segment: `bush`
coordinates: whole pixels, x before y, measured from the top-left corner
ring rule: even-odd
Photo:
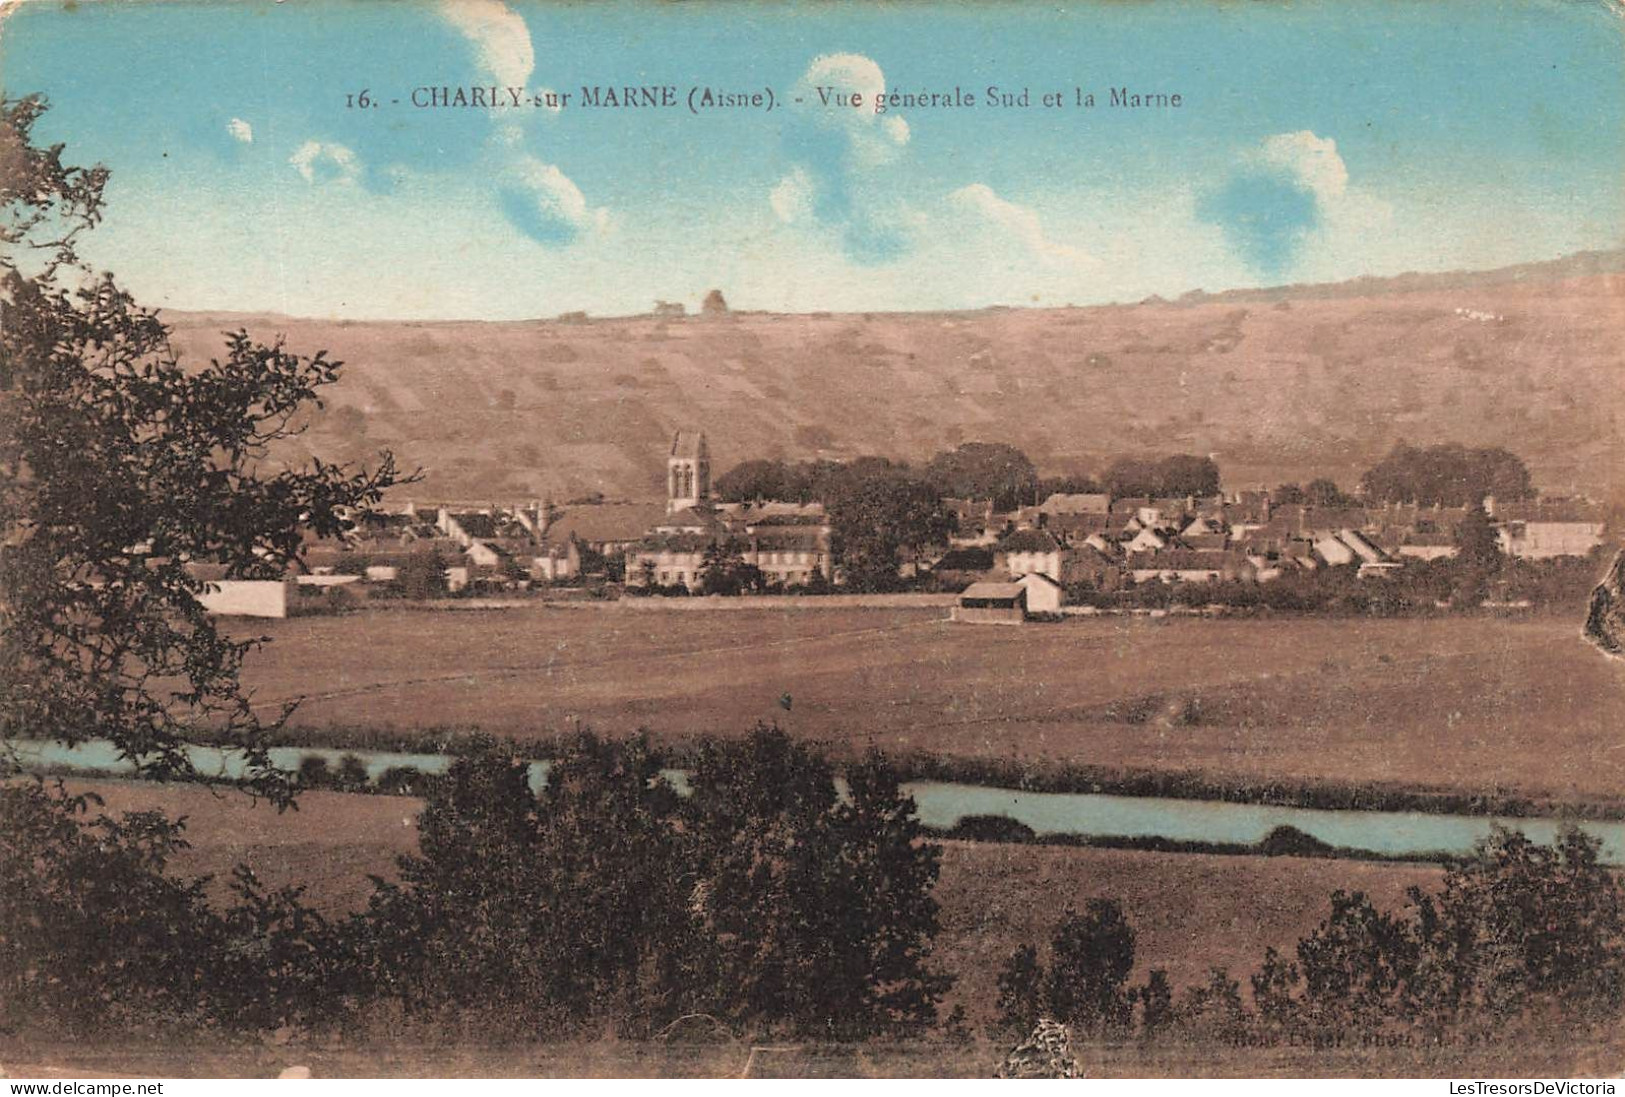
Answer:
[[[332,777],[333,787],[342,791],[358,792],[367,790],[371,784],[365,763],[354,753],[346,753],[340,758],[337,770]]]
[[[297,772],[297,784],[300,789],[316,789],[332,787],[333,779],[326,757],[318,755],[306,755],[301,757]]]
[[[425,776],[420,770],[410,766],[393,766],[385,769],[377,781],[377,790],[383,794],[412,796],[421,794],[425,789]]]
[[[1052,941],[1050,966],[1043,983],[1046,1012],[1060,1020],[1090,1030],[1127,1027],[1131,1014],[1131,1002],[1125,986],[1134,963],[1136,936],[1115,899],[1091,899],[1082,915],[1068,908],[1056,930]]]

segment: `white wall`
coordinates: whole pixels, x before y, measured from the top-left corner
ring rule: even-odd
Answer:
[[[217,580],[210,583],[209,588],[198,597],[206,610],[214,615],[283,618],[289,615],[289,592],[292,584],[279,580]]]

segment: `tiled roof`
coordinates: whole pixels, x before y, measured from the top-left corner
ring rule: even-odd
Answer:
[[[1111,500],[1109,495],[1104,493],[1053,493],[1038,506],[1042,513],[1058,515],[1065,514],[1093,514],[1104,515],[1109,512]]]
[[[1001,552],[1055,552],[1060,547],[1054,537],[1043,530],[1016,530],[998,541],[997,549]]]
[[[968,599],[983,600],[1011,600],[1021,597],[1025,589],[1017,582],[992,582],[975,582],[960,594],[962,600]]]
[[[656,503],[612,503],[608,504],[588,504],[568,507],[558,514],[549,525],[545,536],[548,541],[561,543],[573,537],[587,543],[611,543],[635,541],[647,534],[667,516],[664,505]]]

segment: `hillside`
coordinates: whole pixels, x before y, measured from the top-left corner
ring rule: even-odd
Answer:
[[[226,314],[166,313],[183,354],[217,353],[219,331],[244,325],[262,338],[280,334],[298,351],[327,350],[348,368],[300,445],[329,458],[361,458],[386,445],[428,476],[409,491],[418,498],[491,499],[603,492],[611,497],[650,498],[661,494],[664,441],[678,424],[707,430],[718,472],[747,457],[882,454],[917,461],[964,440],[1003,440],[1024,448],[1044,472],[1090,471],[1117,455],[1183,451],[1215,454],[1230,488],[1329,475],[1349,485],[1397,440],[1505,445],[1525,458],[1543,490],[1625,495],[1625,280],[1618,252],[1489,272],[1405,277],[1085,308],[934,313],[824,314],[510,322],[353,322]]]

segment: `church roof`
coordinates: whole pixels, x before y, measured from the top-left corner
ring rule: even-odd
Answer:
[[[690,430],[679,430],[674,435],[670,453],[671,458],[688,458],[692,459],[709,458],[708,449],[704,433]]]

